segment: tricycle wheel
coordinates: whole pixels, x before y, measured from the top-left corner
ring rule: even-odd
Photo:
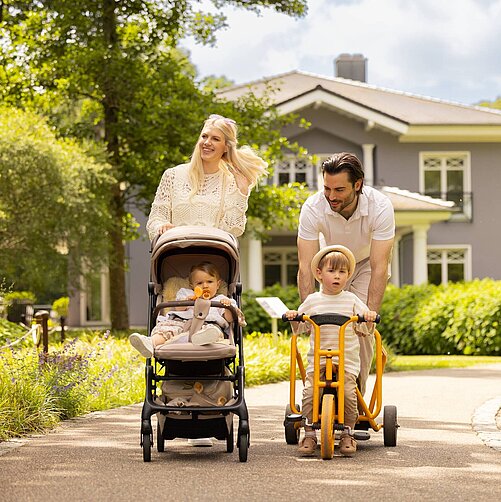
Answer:
[[[397,420],[397,408],[393,405],[385,406],[383,412],[383,430],[384,446],[391,447],[395,447],[397,443],[397,430],[399,426]]]
[[[321,459],[332,459],[334,452],[334,439],[335,403],[333,394],[325,394],[322,399],[321,422]]]
[[[284,425],[285,431],[285,435],[286,443],[289,444],[294,445],[298,444],[300,435],[300,422],[292,421],[287,420],[287,418],[292,412],[290,405],[288,404],[286,407]],[[295,404],[297,410],[300,409],[299,405]]]

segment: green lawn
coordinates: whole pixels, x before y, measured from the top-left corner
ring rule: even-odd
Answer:
[[[466,367],[481,364],[488,364],[501,363],[501,357],[491,356],[474,356],[452,355],[421,355],[415,356],[397,355],[392,357],[390,368],[391,371],[404,371],[421,370],[441,368],[445,368]]]

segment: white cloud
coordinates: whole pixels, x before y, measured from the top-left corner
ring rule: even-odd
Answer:
[[[352,1],[316,0],[309,2],[309,13],[305,19],[295,20],[284,15],[268,12],[261,17],[241,10],[227,9],[229,28],[219,34],[216,48],[197,47],[188,40],[186,44],[201,75],[223,75],[239,83],[298,69],[333,76],[334,60],[341,53],[360,53],[368,58],[368,83],[410,92],[470,103],[485,99],[495,99],[501,92],[501,51],[497,48],[501,37],[501,0],[456,0],[452,3],[433,0],[358,0]]]

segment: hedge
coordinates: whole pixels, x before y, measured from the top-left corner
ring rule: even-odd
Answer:
[[[454,283],[438,286],[429,285],[396,287],[388,285],[381,311],[382,322],[379,328],[385,342],[398,354],[446,354],[485,355],[501,355],[501,282],[489,279],[460,283]]]

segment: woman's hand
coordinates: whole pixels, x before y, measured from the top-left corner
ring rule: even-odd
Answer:
[[[159,228],[157,234],[160,235],[161,235],[168,230],[175,227],[176,226],[171,223],[166,223]]]

